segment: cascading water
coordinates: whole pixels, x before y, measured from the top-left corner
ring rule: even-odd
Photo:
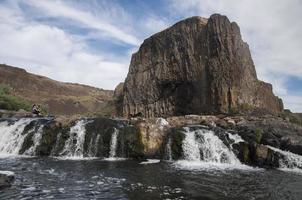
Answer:
[[[75,125],[71,127],[69,133],[70,133],[70,137],[66,140],[64,147],[61,153],[59,154],[66,158],[83,158],[84,156],[84,144],[85,140],[86,128],[85,127],[88,122],[89,121],[83,120],[79,120]]]
[[[114,128],[114,132],[112,134],[111,138],[110,147],[109,158],[115,158],[116,156],[117,146],[117,142],[119,131],[118,129]]]
[[[56,142],[52,149],[52,150],[50,154],[51,156],[55,156],[58,148],[59,146],[60,141],[62,136],[62,134],[60,131],[57,135],[56,140]]]
[[[222,140],[217,137],[213,131],[205,129],[189,130],[191,129],[185,126],[184,131],[185,137],[182,144],[184,159],[185,160],[177,161],[176,164],[179,168],[180,167],[192,169],[199,168],[212,168],[214,165],[214,168],[220,167],[227,168],[244,168],[248,167],[242,164],[241,164],[239,160],[232,151],[232,150],[225,145]]]
[[[32,140],[33,140],[33,144],[29,149],[24,152],[24,155],[34,156],[36,151],[36,148],[40,145],[42,137],[44,125],[40,125],[42,126],[39,126],[37,131],[35,132],[34,130],[34,134]]]
[[[213,131],[212,131],[201,129],[192,132],[188,131],[187,134],[189,135],[193,135],[198,148],[199,149],[193,149],[197,151],[198,152],[194,152],[193,155],[199,155],[199,156],[195,158],[199,160],[201,159],[206,162],[222,163],[235,164],[240,164],[240,162],[231,150],[215,135]],[[185,139],[186,142],[186,139],[193,140],[192,136],[189,137]],[[184,149],[185,153],[188,148],[187,146],[186,146],[184,146]],[[192,157],[188,156],[190,160],[190,158]]]
[[[237,134],[232,134],[228,132],[227,132],[229,139],[233,140],[233,143],[231,144],[235,144],[240,142],[244,142],[245,141],[241,138],[242,137]]]
[[[97,155],[99,142],[100,138],[100,134],[99,133],[95,139],[93,138],[90,139],[90,141],[88,151],[88,156],[91,157],[96,157]]]
[[[26,118],[15,121],[16,122],[10,123],[7,121],[0,122],[0,128],[1,132],[0,137],[0,154],[5,155],[17,155],[22,147],[24,140],[27,135],[28,134],[23,134],[23,132],[26,126],[30,124],[34,119]]]
[[[200,153],[200,145],[196,139],[195,132],[196,131],[190,131],[189,128],[186,127],[185,130],[185,138],[183,141],[182,148],[183,146],[184,159],[186,160],[197,161],[201,160]]]
[[[286,151],[281,150],[277,148],[271,146],[267,146],[274,151],[279,153],[282,155],[280,159],[279,157],[279,161],[280,169],[283,170],[294,171],[302,173],[302,156]]]

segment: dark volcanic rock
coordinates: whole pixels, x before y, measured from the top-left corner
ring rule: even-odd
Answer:
[[[197,17],[189,18],[179,22],[171,27],[146,39],[137,53],[133,54],[128,74],[124,84],[123,93],[123,116],[128,116],[140,114],[146,117],[166,116],[190,114],[211,113],[231,113],[244,111],[259,108],[273,114],[280,112],[283,108],[282,100],[277,97],[273,94],[271,85],[258,80],[256,73],[254,64],[247,44],[243,42],[240,34],[240,30],[237,24],[229,21],[227,17],[215,14],[208,19]]]

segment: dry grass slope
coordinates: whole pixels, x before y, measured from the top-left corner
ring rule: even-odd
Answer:
[[[106,116],[115,114],[115,111],[113,101],[113,91],[109,90],[105,90],[85,85],[59,82],[46,77],[33,74],[27,72],[23,69],[2,64],[0,66],[0,83],[8,85],[13,89],[13,95],[20,97],[32,103],[40,104],[52,115],[72,115],[76,114],[87,115],[97,115]]]

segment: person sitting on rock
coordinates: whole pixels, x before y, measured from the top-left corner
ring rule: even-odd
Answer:
[[[35,115],[39,116],[40,115],[40,111],[37,105],[35,103],[32,107],[32,113]]]

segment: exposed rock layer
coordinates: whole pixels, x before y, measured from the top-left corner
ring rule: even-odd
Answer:
[[[133,54],[129,68],[129,72],[125,81],[123,93],[123,115],[128,116],[140,114],[146,117],[168,116],[188,114],[213,113],[228,113],[239,112],[248,109],[252,109],[259,108],[273,114],[283,110],[283,105],[282,100],[272,94],[272,85],[258,80],[256,73],[254,64],[247,44],[242,41],[240,30],[237,24],[229,21],[227,17],[215,14],[208,19],[198,17],[194,17],[186,19],[161,32],[154,35],[144,41],[137,53]]]

